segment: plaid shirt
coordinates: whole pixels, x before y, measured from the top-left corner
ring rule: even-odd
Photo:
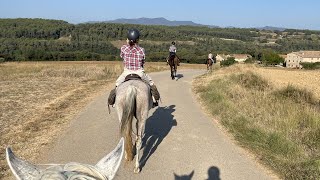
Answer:
[[[126,69],[133,70],[138,70],[143,69],[143,68],[145,61],[145,53],[144,48],[141,47],[137,45],[132,46],[128,45],[123,45],[121,48],[120,57],[123,58],[124,65]]]

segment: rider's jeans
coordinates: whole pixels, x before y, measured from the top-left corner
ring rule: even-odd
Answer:
[[[120,85],[123,81],[124,82],[126,76],[130,74],[136,74],[140,76],[142,80],[149,84],[150,86],[154,85],[154,83],[150,76],[149,75],[145,73],[144,69],[136,70],[131,70],[124,68],[124,70],[122,74],[120,75],[116,81],[116,86]]]

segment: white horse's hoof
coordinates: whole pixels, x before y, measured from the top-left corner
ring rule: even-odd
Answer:
[[[134,168],[134,173],[138,174],[140,172],[140,168]]]

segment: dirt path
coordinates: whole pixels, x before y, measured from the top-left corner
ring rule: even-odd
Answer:
[[[191,87],[192,78],[205,72],[204,71],[194,70],[183,70],[178,73],[180,78],[176,81],[172,81],[169,76],[169,72],[152,73],[151,75],[158,87],[162,97],[162,102],[158,108],[150,111],[150,117],[146,123],[146,130],[144,140],[147,144],[144,149],[143,162],[142,170],[140,174],[133,174],[133,164],[125,164],[123,161],[115,179],[150,179],[155,180],[180,179],[174,176],[179,176],[183,179],[191,179],[186,176],[192,174],[192,179],[197,180],[208,179],[212,180],[221,179],[254,179],[276,179],[259,165],[242,149],[233,144],[231,140],[225,135],[220,130],[211,118],[202,112],[201,108],[192,94]],[[85,108],[72,122],[70,127],[53,146],[43,163],[62,163],[74,161],[78,162],[94,164],[102,157],[113,149],[119,140],[118,125],[115,109],[114,108],[109,116],[105,103],[107,98],[108,92],[101,97],[98,97]]]

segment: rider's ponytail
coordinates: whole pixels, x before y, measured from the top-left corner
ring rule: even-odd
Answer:
[[[131,40],[130,42],[129,40],[129,45],[132,46],[136,45],[135,44],[135,42]]]

